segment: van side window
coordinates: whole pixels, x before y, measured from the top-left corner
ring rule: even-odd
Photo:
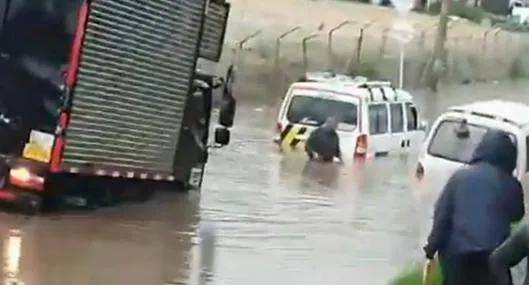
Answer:
[[[377,104],[369,105],[369,130],[371,135],[378,134],[388,133],[388,111],[387,104]]]
[[[529,136],[526,136],[525,140],[526,146],[526,172],[529,172]]]
[[[404,131],[404,116],[403,105],[400,103],[391,103],[390,106],[391,129],[392,134],[393,133],[399,133]]]
[[[406,108],[407,126],[407,130],[410,131],[417,130],[418,126],[418,115],[416,107],[411,103],[406,103]]]

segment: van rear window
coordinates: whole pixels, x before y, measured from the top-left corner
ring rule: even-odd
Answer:
[[[341,124],[357,125],[358,114],[357,105],[353,103],[323,98],[299,95],[292,96],[292,98],[286,114],[288,121],[295,123],[310,125],[319,125],[324,123],[328,117],[335,117]]]
[[[469,163],[476,148],[484,136],[490,128],[483,126],[471,124],[467,124],[469,133],[469,135],[464,137],[458,137],[455,130],[459,127],[461,121],[451,120],[446,120],[441,122],[435,131],[427,150],[429,155],[461,163]],[[511,135],[511,139],[516,143],[515,135]]]

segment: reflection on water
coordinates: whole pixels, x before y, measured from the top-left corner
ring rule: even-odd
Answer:
[[[282,157],[271,144],[275,112],[264,108],[242,108],[238,109],[238,121],[233,132],[233,142],[227,149],[215,149],[210,157],[200,204],[198,195],[176,195],[163,193],[149,204],[102,209],[95,212],[26,219],[13,214],[0,214],[0,232],[3,236],[4,260],[3,280],[20,280],[19,284],[44,285],[197,284],[197,258],[199,254],[195,233],[199,219],[213,224],[218,231],[213,283],[236,285],[302,284],[309,285],[357,283],[375,285],[384,284],[408,263],[420,258],[422,221],[429,207],[419,199],[436,181],[416,185],[410,175],[415,164],[414,154],[409,157],[382,158],[362,164],[346,161],[344,165],[309,162],[303,155]],[[507,85],[464,87],[438,96],[435,101],[418,98],[421,106],[430,106],[433,115],[447,106],[477,99],[504,96],[510,99],[529,100],[524,94],[528,84],[514,83]]]
[[[414,197],[408,186],[409,168],[408,161],[399,157],[369,162],[365,165],[359,165],[347,160],[344,165],[309,162],[304,155],[283,157],[276,152],[271,142],[271,128],[265,131],[260,126],[263,120],[259,113],[240,117],[248,118],[234,130],[233,145],[212,155],[202,201],[202,218],[215,223],[219,230],[219,242],[216,278],[217,284],[287,284],[291,283],[318,284],[325,282],[345,284],[353,280],[370,284],[384,284],[408,262],[416,258],[419,247]]]
[[[25,283],[19,279],[19,266],[21,254],[22,233],[17,230],[13,229],[8,231],[7,237],[4,243],[4,264],[5,284],[18,284],[22,285]]]
[[[57,217],[24,219],[11,215],[0,215],[2,232],[5,236],[3,245],[4,251],[4,265],[3,278],[5,282],[17,280],[17,284],[47,285],[58,284],[161,284],[187,284],[190,277],[190,271],[193,265],[192,254],[195,227],[198,222],[198,197],[179,195],[162,195],[160,199],[146,205],[134,205],[121,208],[107,209],[92,213],[62,215]]]

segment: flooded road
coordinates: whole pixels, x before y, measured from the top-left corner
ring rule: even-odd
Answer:
[[[383,285],[411,262],[419,258],[422,242],[419,237],[422,208],[413,195],[414,182],[410,174],[415,164],[414,156],[374,160],[363,167],[346,162],[345,166],[333,165],[307,164],[305,157],[283,157],[275,149],[271,142],[275,114],[274,110],[257,106],[239,108],[237,123],[233,131],[231,145],[224,149],[213,150],[201,196],[161,193],[154,201],[144,204],[102,209],[92,212],[26,219],[22,216],[4,213],[0,215],[0,232],[4,256],[3,277],[23,281],[17,284],[37,285],[196,284],[197,261],[196,230],[200,220],[214,222],[219,235],[213,284],[247,285],[292,284],[320,285],[324,284],[350,284],[353,280],[360,284]],[[460,95],[434,100],[418,100],[432,112],[437,112],[456,102],[501,95],[513,99],[524,99],[527,84],[522,85],[464,88],[446,94]]]
[[[216,277],[220,284],[313,284],[328,282],[335,284],[346,284],[352,280],[368,281],[364,284],[385,284],[388,279],[399,271],[406,262],[411,260],[413,253],[418,247],[416,221],[414,221],[414,199],[408,188],[408,168],[401,166],[407,163],[400,159],[380,160],[370,164],[366,170],[349,163],[344,166],[307,163],[306,157],[290,156],[285,158],[279,155],[271,143],[272,122],[263,120],[270,115],[265,112],[255,112],[251,120],[245,120],[246,126],[238,126],[233,136],[234,140],[229,149],[219,151],[215,154],[209,171],[210,177],[225,177],[219,184],[209,178],[202,202],[202,218],[215,222],[220,231],[220,242]],[[226,167],[212,167],[217,163]],[[241,154],[247,158],[242,161]]]

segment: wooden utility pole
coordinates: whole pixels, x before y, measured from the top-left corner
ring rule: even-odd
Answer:
[[[433,53],[431,58],[427,65],[426,72],[426,84],[432,91],[436,92],[440,74],[444,68],[446,64],[446,50],[445,45],[447,37],[449,18],[453,0],[442,0],[441,11],[439,17],[437,31],[435,39]]]

